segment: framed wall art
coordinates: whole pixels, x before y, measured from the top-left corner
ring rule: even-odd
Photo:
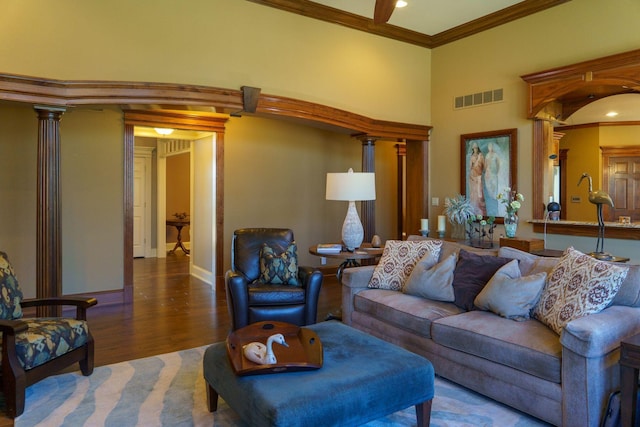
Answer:
[[[497,196],[507,188],[517,190],[517,129],[500,130],[461,135],[461,186],[460,193],[467,196],[475,210],[476,214],[485,217],[495,216],[497,222],[501,222],[505,212],[504,204],[497,201]]]

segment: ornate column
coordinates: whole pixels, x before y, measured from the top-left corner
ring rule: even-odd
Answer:
[[[62,295],[61,268],[61,243],[60,166],[60,141],[59,126],[62,115],[67,109],[47,106],[34,106],[38,119],[37,186],[37,226],[36,285],[38,298],[56,297]],[[37,316],[59,316],[61,312],[60,307],[40,307],[37,312]]]
[[[369,201],[361,201],[361,215],[364,231],[364,242],[371,242],[372,238],[375,233],[375,200]],[[362,142],[362,172],[375,172],[375,144],[376,138],[366,135],[359,137]]]

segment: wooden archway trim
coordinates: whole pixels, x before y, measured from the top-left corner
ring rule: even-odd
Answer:
[[[533,118],[549,104],[555,102],[562,104],[562,119],[566,119],[574,112],[586,105],[599,99],[616,94],[628,93],[640,91],[640,49],[627,52],[521,76],[524,81],[528,83],[529,94],[528,111],[528,117]]]
[[[4,100],[56,106],[139,104],[157,106],[167,109],[178,106],[194,106],[213,107],[219,112],[237,112],[243,110],[243,95],[241,90],[226,89],[195,85],[159,83],[105,81],[68,81],[4,74],[0,74],[0,100]],[[260,94],[255,115],[268,116],[279,116],[299,119],[311,125],[324,125],[349,134],[365,134],[383,138],[425,140],[429,137],[430,126],[380,120],[374,119],[343,110],[320,104],[274,95]]]
[[[536,119],[548,108],[556,113],[560,107],[561,113],[559,119],[564,119],[585,105],[608,96],[626,93],[640,92],[640,49],[520,76],[528,85],[529,95],[527,109],[529,118]],[[546,139],[551,137],[553,132],[549,116],[540,120],[535,120],[533,126],[533,145],[532,149],[533,169],[533,179],[532,200],[538,202],[533,205],[533,219],[543,219],[546,198],[543,189]]]

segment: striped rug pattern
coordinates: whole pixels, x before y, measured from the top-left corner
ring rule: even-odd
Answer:
[[[141,359],[96,368],[90,377],[84,377],[78,372],[64,374],[48,378],[28,388],[25,413],[16,419],[15,427],[47,426],[91,427],[108,426],[121,427],[148,426],[244,426],[239,416],[220,399],[216,413],[208,413],[206,406],[206,393],[202,370],[202,358],[207,346]],[[432,409],[431,426],[454,427],[470,426],[531,427],[546,426],[546,424],[440,378],[436,378],[436,395]],[[416,426],[415,411],[412,407],[366,424],[370,427],[397,426]]]

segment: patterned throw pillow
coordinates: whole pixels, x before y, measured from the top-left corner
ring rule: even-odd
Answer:
[[[273,248],[264,243],[261,250],[260,257],[260,272],[261,270],[260,280],[264,283],[294,285],[298,285],[298,271],[297,248],[296,243],[292,242],[282,254],[276,254]]]
[[[557,333],[560,334],[564,326],[573,320],[601,311],[609,305],[618,291],[628,272],[628,267],[597,260],[574,249],[569,247],[549,276],[540,299],[534,310],[534,316]]]
[[[20,303],[23,297],[22,292],[20,288],[12,266],[9,261],[6,253],[0,251],[0,319],[9,320],[18,319],[22,317],[22,311]]]
[[[402,290],[405,281],[409,276],[417,262],[419,261],[424,265],[434,266],[437,262],[442,244],[442,240],[402,241],[398,240],[388,240],[385,245],[381,259],[374,269],[373,275],[368,285],[369,288],[375,288],[393,290]]]

